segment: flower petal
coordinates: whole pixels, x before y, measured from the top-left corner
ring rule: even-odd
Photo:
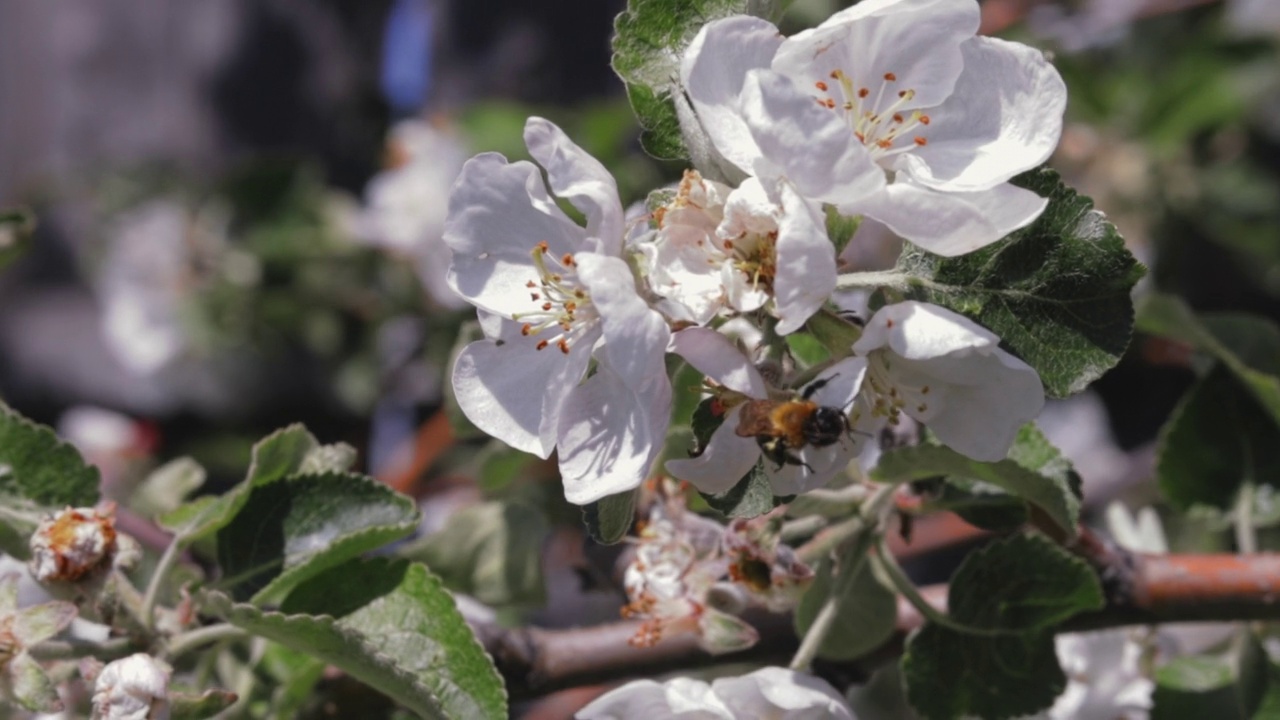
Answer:
[[[645,479],[662,444],[670,414],[671,388],[665,373],[637,386],[631,385],[613,369],[604,357],[599,357],[596,372],[570,391],[562,409],[558,431],[559,465],[564,484],[566,498],[570,503],[584,505],[610,495],[635,489]]]
[[[930,252],[949,257],[966,254],[1002,239],[1011,232],[1032,223],[1047,206],[1047,200],[1027,190],[1005,183],[986,191],[969,193],[935,191],[913,183],[899,175],[899,180],[881,192],[855,203],[840,206],[840,211],[847,214],[864,214],[886,225],[895,233]]]
[[[741,437],[736,434],[741,406],[736,406],[728,412],[723,423],[713,433],[701,455],[687,459],[668,460],[665,465],[667,472],[676,478],[690,482],[699,490],[706,493],[721,493],[733,487],[756,465],[760,457],[760,450],[755,438]]]
[[[601,318],[603,333],[606,342],[604,350],[614,371],[632,388],[657,377],[666,378],[664,355],[670,339],[670,330],[660,314],[655,311],[637,294],[635,278],[626,262],[620,258],[587,252],[575,255],[580,278]]]
[[[624,235],[624,215],[614,178],[601,163],[576,144],[556,125],[542,118],[530,117],[526,122],[524,138],[531,155],[546,171],[549,184],[556,195],[569,201],[587,217],[587,234],[602,241],[601,251],[610,254],[620,254]]]
[[[716,331],[708,328],[692,327],[673,333],[671,340],[671,351],[681,356],[700,372],[727,388],[756,399],[768,398],[767,386],[759,372],[746,356],[734,345],[733,341]]]
[[[674,718],[680,720],[732,720],[735,716],[729,712],[711,691],[708,683],[688,678],[676,678],[663,684],[648,679],[632,681],[603,695],[581,709],[575,716],[578,720],[627,720],[643,718]]]
[[[834,248],[826,233],[825,222],[814,205],[802,198],[790,184],[784,181],[779,183],[783,209],[778,226],[776,246],[777,267],[774,282],[776,310],[779,321],[775,332],[785,335],[799,329],[830,297],[836,286],[837,276]]]
[[[756,143],[769,163],[778,167],[805,198],[834,203],[857,200],[883,188],[886,182],[884,172],[838,114],[823,107],[785,76],[767,70],[749,72],[743,91],[742,103],[743,113]]]
[[[480,308],[506,316],[528,309],[528,295],[512,291],[537,278],[530,253],[538,242],[546,241],[553,258],[580,250],[586,234],[557,207],[546,190],[538,167],[526,161],[509,163],[498,153],[484,153],[469,160],[463,168],[449,200],[449,211],[443,238],[453,252],[453,261],[448,273],[449,286]]]
[[[962,67],[959,46],[977,32],[980,19],[977,3],[966,0],[867,0],[834,15],[816,28],[798,33],[785,41],[776,54],[772,68],[795,79],[803,87],[808,88],[818,81],[831,82],[830,73],[838,68],[847,74],[858,88],[867,87],[873,94],[878,92],[886,74],[892,73],[897,79],[885,89],[895,91],[910,89],[915,92],[912,107],[928,107],[938,104],[951,93]]]
[[[740,677],[717,678],[711,685],[716,696],[724,700],[736,717],[805,718],[824,718],[830,720],[854,720],[854,716],[838,691],[822,679],[805,673],[778,667],[767,667]]]
[[[881,307],[864,325],[863,334],[852,347],[855,354],[864,356],[875,350],[887,348],[900,357],[910,360],[928,360],[954,353],[998,347],[999,339],[994,333],[964,316],[937,305],[916,301],[905,301]]]
[[[928,143],[900,156],[900,166],[918,183],[939,190],[976,192],[993,188],[1021,172],[1044,163],[1058,145],[1066,102],[1066,88],[1062,78],[1040,50],[1019,43],[978,36],[962,45],[964,69],[953,92],[940,106],[929,110],[930,125],[923,134]]]
[[[747,72],[753,69],[768,67],[775,51],[783,40],[776,26],[764,20],[744,15],[716,20],[704,26],[686,49],[681,65],[681,81],[703,128],[721,155],[744,172],[750,173],[760,153],[741,113],[740,97]]]
[[[538,338],[522,336],[519,323],[502,318],[500,336],[474,342],[462,350],[455,363],[452,379],[456,399],[467,418],[480,429],[517,449],[547,458],[555,445],[560,411],[566,396],[586,371],[590,356],[591,341],[573,345],[568,356],[553,347],[543,351],[534,350]]]

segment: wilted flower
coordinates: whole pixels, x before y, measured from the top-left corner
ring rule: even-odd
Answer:
[[[128,657],[108,663],[97,677],[92,698],[93,720],[168,720],[170,713],[168,694],[168,684],[172,669],[165,663],[144,653],[137,653]]]
[[[73,582],[98,569],[110,566],[118,547],[113,505],[102,511],[94,508],[66,508],[40,523],[30,541],[31,557],[30,568],[34,577],[43,582],[57,581]]]
[[[676,678],[663,683],[647,680],[632,681],[598,698],[576,714],[577,720],[653,720],[657,718],[682,718],[702,720],[738,720],[765,718],[772,720],[854,720],[854,715],[838,692],[822,679],[792,670],[776,667],[767,667],[740,677],[719,678],[710,683],[689,678]]]

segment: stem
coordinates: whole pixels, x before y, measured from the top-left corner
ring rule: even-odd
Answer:
[[[250,637],[248,632],[227,622],[203,627],[176,636],[170,641],[165,654],[171,659],[176,658],[202,645],[225,640],[232,640]]]
[[[780,530],[780,539],[785,543],[790,544],[797,539],[811,537],[827,526],[828,519],[817,515],[812,515],[789,521],[783,524]]]
[[[1248,556],[1257,552],[1257,539],[1253,511],[1255,492],[1255,485],[1251,482],[1247,482],[1242,485],[1238,495],[1235,511],[1235,536],[1238,552]]]
[[[127,637],[117,637],[100,643],[81,640],[47,640],[39,643],[29,649],[30,654],[37,660],[44,661],[75,659],[86,657],[93,657],[103,660],[110,660],[125,656],[132,648],[132,640]]]
[[[140,612],[142,621],[148,631],[154,630],[154,624],[155,608],[160,590],[177,561],[180,550],[179,536],[175,535],[160,558],[147,587]]]
[[[829,632],[837,616],[837,605],[835,596],[829,596],[814,619],[789,665],[791,670],[807,671],[816,655],[823,641]]]
[[[929,602],[893,558],[884,542],[878,542],[875,547],[874,563],[893,584],[900,594],[928,621],[951,630],[965,634],[992,637],[1017,634],[1017,631],[1000,629],[973,627],[956,621]]]
[[[845,520],[830,526],[813,537],[808,543],[796,548],[797,557],[804,562],[812,564],[850,538],[869,528],[878,533],[884,524],[885,511],[892,506],[891,501],[898,487],[893,484],[882,484],[877,487],[862,505],[860,512]]]
[[[857,272],[842,274],[838,276],[836,290],[888,287],[900,290],[904,290],[909,286],[912,276],[896,271],[889,270],[885,271]]]

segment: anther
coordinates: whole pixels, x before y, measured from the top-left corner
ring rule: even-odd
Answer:
[[[922,147],[927,145],[927,138],[923,137],[916,137],[912,140],[916,145]]]
[[[893,72],[889,72],[884,74],[884,80],[891,82],[893,82],[897,80],[896,76]]]
[[[825,92],[829,89],[826,83],[822,81],[819,81],[814,84],[819,91]]]

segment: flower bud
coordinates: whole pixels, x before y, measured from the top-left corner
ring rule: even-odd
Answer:
[[[92,508],[68,508],[41,523],[31,538],[30,545],[32,553],[30,568],[34,577],[42,582],[55,581],[75,582],[94,569],[109,565],[117,547],[117,536],[115,528],[113,507],[102,511]]]
[[[92,720],[168,720],[170,713],[168,694],[168,683],[172,670],[167,664],[144,653],[139,653],[107,664],[97,678],[92,699]]]

